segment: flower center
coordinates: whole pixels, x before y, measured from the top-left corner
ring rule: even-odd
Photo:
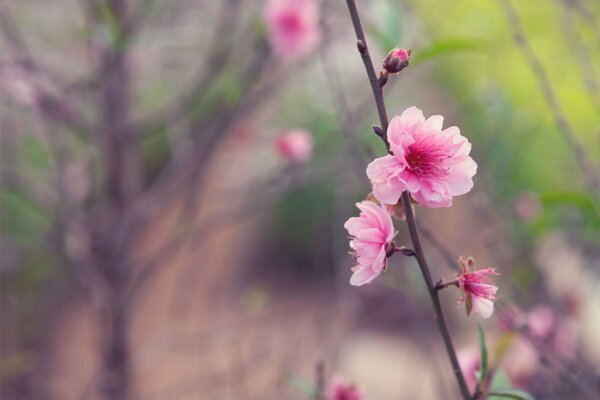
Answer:
[[[443,161],[451,156],[447,155],[443,150],[430,146],[424,146],[423,143],[410,145],[406,157],[406,161],[411,172],[420,177],[433,177],[442,178],[448,175],[448,168],[444,166]]]
[[[278,23],[281,29],[284,34],[292,35],[301,33],[303,30],[303,25],[302,21],[298,12],[293,11],[289,11],[281,14],[278,18]]]

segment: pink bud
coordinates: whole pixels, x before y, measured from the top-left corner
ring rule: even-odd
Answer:
[[[382,64],[384,69],[389,73],[397,73],[401,71],[409,65],[409,61],[412,49],[407,50],[398,48],[394,48],[394,49],[390,51],[384,60]]]
[[[285,159],[290,162],[301,163],[308,161],[311,158],[313,149],[313,140],[311,134],[307,131],[303,129],[293,129],[282,134],[277,138],[275,143],[277,152]]]

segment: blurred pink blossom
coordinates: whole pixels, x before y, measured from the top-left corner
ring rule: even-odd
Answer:
[[[300,58],[314,50],[321,40],[321,33],[319,28],[320,0],[267,0],[263,14],[265,22],[267,26],[270,44],[275,55],[282,59],[291,60]]]
[[[523,192],[515,199],[514,204],[514,209],[517,216],[521,219],[525,221],[531,221],[537,218],[540,214],[542,210],[542,204],[536,194],[531,192]]]
[[[327,389],[326,398],[328,400],[360,400],[364,399],[364,395],[362,390],[339,375],[334,375],[331,379],[329,385]]]
[[[303,129],[293,129],[282,134],[277,138],[275,143],[278,153],[285,159],[292,162],[296,162],[300,163],[308,161],[311,158],[313,149],[313,142],[312,135],[307,131]]]
[[[470,347],[459,350],[457,354],[458,361],[467,385],[469,389],[470,393],[474,393],[477,385],[478,381],[477,373],[480,371],[481,367],[479,350],[475,347]]]
[[[554,313],[550,307],[544,305],[540,305],[533,308],[527,315],[527,327],[532,336],[538,339],[543,340],[549,337],[554,332],[556,325],[556,321]]]
[[[473,186],[472,178],[476,172],[478,166],[470,156],[471,145],[466,138],[461,135],[458,127],[452,127],[442,130],[443,117],[438,115],[425,119],[421,110],[415,107],[410,107],[399,116],[395,116],[390,123],[387,133],[392,154],[376,159],[367,166],[367,174],[373,184],[373,192],[379,201],[386,204],[396,204],[404,190],[408,190],[416,201],[428,207],[451,207],[453,197],[469,192]]]
[[[0,87],[9,99],[13,100],[18,103],[25,106],[33,106],[39,100],[39,93],[33,78],[29,72],[22,68],[15,66],[5,66],[0,71]]]
[[[463,292],[462,296],[459,300],[459,304],[466,304],[467,314],[468,316],[472,311],[484,318],[488,318],[492,315],[494,308],[495,295],[498,289],[491,281],[490,275],[498,275],[493,267],[487,268],[482,270],[474,271],[474,263],[472,257],[466,261],[460,257],[459,261],[462,271],[460,275],[458,275],[457,280],[459,287]]]
[[[345,223],[344,227],[353,238],[350,242],[350,247],[354,250],[354,254],[356,258],[357,265],[352,268],[353,274],[350,280],[350,285],[359,286],[370,283],[373,280],[386,268],[388,253],[393,239],[397,233],[394,230],[393,223],[390,215],[385,208],[371,201],[364,201],[356,204],[361,211],[360,216],[351,218]]]

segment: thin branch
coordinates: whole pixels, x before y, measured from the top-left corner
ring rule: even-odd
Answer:
[[[461,369],[447,325],[435,285],[431,277],[431,273],[420,240],[418,230],[410,201],[409,193],[406,190],[402,195],[402,201],[406,215],[406,219],[415,255],[422,273],[434,310],[436,323],[441,334],[462,396],[466,400],[470,400],[471,396]],[[354,28],[358,41],[358,48],[367,72],[377,107],[382,129],[386,134],[388,125],[388,120],[382,90],[380,86],[369,54],[365,36],[363,30],[357,8],[354,0],[347,0],[347,4],[352,20]],[[389,143],[385,134],[382,138],[389,152]]]
[[[548,74],[541,61],[532,48],[527,38],[520,19],[515,9],[510,0],[499,0],[502,6],[509,25],[511,27],[513,39],[521,51],[529,67],[534,75],[543,94],[544,99],[548,106],[557,126],[574,154],[579,167],[589,188],[600,202],[600,187],[599,174],[596,167],[592,164],[587,153],[578,138],[572,126],[569,122],[559,102]]]

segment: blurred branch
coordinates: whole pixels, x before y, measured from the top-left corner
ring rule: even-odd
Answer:
[[[593,55],[585,42],[581,36],[577,34],[577,28],[572,13],[574,6],[571,0],[558,0],[564,12],[559,14],[562,16],[564,30],[568,43],[572,44],[574,50],[577,58],[577,63],[581,69],[581,73],[583,84],[598,112],[600,115],[600,85],[595,72],[594,61]]]
[[[163,126],[169,126],[179,121],[188,114],[194,103],[198,102],[200,97],[204,95],[207,88],[213,83],[216,76],[224,66],[233,53],[232,48],[233,43],[232,26],[236,26],[236,22],[242,7],[238,6],[239,0],[223,0],[221,4],[221,8],[215,24],[217,28],[207,51],[207,60],[201,71],[197,72],[192,84],[169,105],[163,110],[147,120],[134,123],[132,130],[136,136],[143,135],[155,131]]]
[[[571,149],[574,152],[576,160],[586,182],[588,187],[600,202],[600,188],[599,173],[595,165],[592,164],[587,153],[577,137],[576,133],[566,117],[552,86],[551,81],[546,70],[537,55],[536,55],[528,41],[519,17],[510,0],[499,0],[503,8],[507,20],[512,32],[513,39],[523,54],[542,91],[544,99],[548,106],[557,126]]]
[[[77,135],[81,138],[85,138],[87,133],[92,132],[92,127],[77,111],[73,109],[73,105],[63,98],[46,90],[39,85],[34,85],[38,95],[36,102],[38,108],[49,120],[67,128]],[[28,72],[37,75],[44,75],[44,69],[35,61],[22,38],[17,25],[8,14],[8,6],[4,5],[0,10],[0,29],[8,47],[16,60],[25,60],[17,63],[23,65]]]

